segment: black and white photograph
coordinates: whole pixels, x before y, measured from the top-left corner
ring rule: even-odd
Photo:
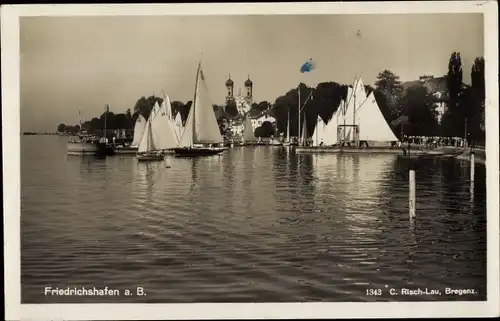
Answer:
[[[498,26],[496,1],[465,1],[448,4],[440,2],[209,4],[2,6],[2,100],[6,306],[8,319],[77,319],[296,318],[484,316],[499,316],[499,237]]]

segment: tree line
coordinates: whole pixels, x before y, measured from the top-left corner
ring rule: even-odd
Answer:
[[[413,82],[408,88],[404,88],[398,76],[389,70],[384,70],[378,74],[374,86],[364,86],[368,96],[372,91],[385,119],[390,125],[396,136],[400,138],[402,132],[409,136],[454,136],[463,137],[467,130],[470,139],[477,141],[484,141],[484,110],[485,90],[484,57],[476,58],[470,71],[471,85],[463,84],[463,67],[459,52],[452,52],[448,62],[448,72],[444,77],[446,84],[443,90],[445,96],[437,97],[423,83]],[[306,119],[308,135],[312,135],[318,115],[327,123],[339,107],[341,100],[346,100],[349,85],[332,82],[323,82],[313,88],[301,83],[299,86],[278,97],[273,104],[267,101],[253,103],[250,110],[250,116],[254,117],[267,113],[276,119],[275,127],[266,124],[256,129],[256,136],[266,137],[272,135],[277,130],[286,135],[288,119],[290,117],[290,136],[298,136],[298,90],[300,90],[301,106],[307,101],[301,113],[301,120]],[[107,112],[82,123],[82,129],[95,133],[103,130],[105,116],[107,129],[132,129],[139,114],[147,120],[155,103],[162,104],[163,98],[154,96],[138,98],[133,109],[127,109],[125,113],[119,114]],[[229,135],[229,119],[241,118],[233,101],[224,106],[213,105],[222,135]],[[172,115],[180,113],[182,120],[186,121],[192,102],[172,101]],[[447,107],[439,123],[436,108],[439,102],[445,102]],[[60,132],[76,132],[80,126],[69,126],[61,124],[57,127]]]

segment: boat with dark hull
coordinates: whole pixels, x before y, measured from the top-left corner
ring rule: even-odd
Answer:
[[[134,155],[137,153],[138,149],[138,147],[119,145],[118,145],[115,150],[117,154],[124,155]]]
[[[178,148],[174,148],[173,150],[175,154],[176,157],[190,157],[209,156],[213,156],[219,154],[224,151],[226,150],[226,148],[216,147],[180,147]]]
[[[99,143],[96,143],[98,150],[97,148],[96,155],[99,156],[114,156],[116,153],[115,149],[112,145],[105,143],[101,142],[97,142]]]
[[[162,161],[164,160],[164,156],[160,154],[152,153],[142,153],[144,154],[138,153],[136,156],[137,160],[140,162]]]
[[[172,149],[177,157],[190,157],[211,156],[219,154],[226,150],[226,147],[220,147],[224,140],[221,134],[212,105],[209,99],[208,90],[203,73],[200,62],[198,66],[196,77],[194,99],[187,118],[183,132],[179,140],[178,146]]]

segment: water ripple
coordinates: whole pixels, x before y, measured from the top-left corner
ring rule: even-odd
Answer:
[[[426,300],[484,300],[486,296],[486,232],[484,167],[476,168],[477,177],[472,194],[467,177],[467,163],[450,160],[422,160],[417,171],[417,221],[411,226],[408,215],[408,175],[405,160],[389,155],[298,155],[286,148],[262,147],[232,149],[220,156],[196,159],[167,158],[170,169],[164,163],[138,164],[133,156],[120,156],[104,159],[64,156],[65,138],[24,136],[22,142],[21,274],[23,303],[114,302],[248,302]],[[473,297],[371,297],[365,295],[367,288],[384,288],[388,287],[475,288],[480,294]],[[94,296],[44,296],[44,289],[48,287],[108,287],[122,291],[140,286],[147,290],[147,296],[98,297]]]

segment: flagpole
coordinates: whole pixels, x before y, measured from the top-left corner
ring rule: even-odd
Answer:
[[[109,107],[106,103],[105,109],[104,126],[104,135],[105,141],[104,141],[106,144],[107,134],[106,136],[107,128],[107,115],[109,108]]]
[[[287,142],[289,143],[291,142],[290,137],[290,110],[288,107],[288,113],[287,128]]]
[[[357,110],[356,102],[357,90],[354,90],[354,105],[353,118],[354,138],[354,143],[356,147],[359,147],[359,136],[358,138],[359,129],[357,125],[356,124],[356,108]],[[361,79],[361,75],[360,77],[361,72],[358,74],[359,69],[356,73],[357,80],[355,89],[357,89],[359,84],[359,80]],[[362,35],[360,30],[357,30],[356,35],[356,40],[357,40],[361,39]],[[358,55],[360,51],[357,47],[356,54]],[[360,61],[359,57],[356,61]]]
[[[297,89],[298,93],[298,136],[297,134],[299,146],[301,145],[301,104],[300,85],[300,81]]]
[[[357,90],[359,83],[359,79],[358,77],[354,90],[354,97],[353,106],[354,104],[353,113],[353,119],[354,139],[354,143],[355,147],[359,147],[357,145],[357,135],[356,116],[356,102]]]

